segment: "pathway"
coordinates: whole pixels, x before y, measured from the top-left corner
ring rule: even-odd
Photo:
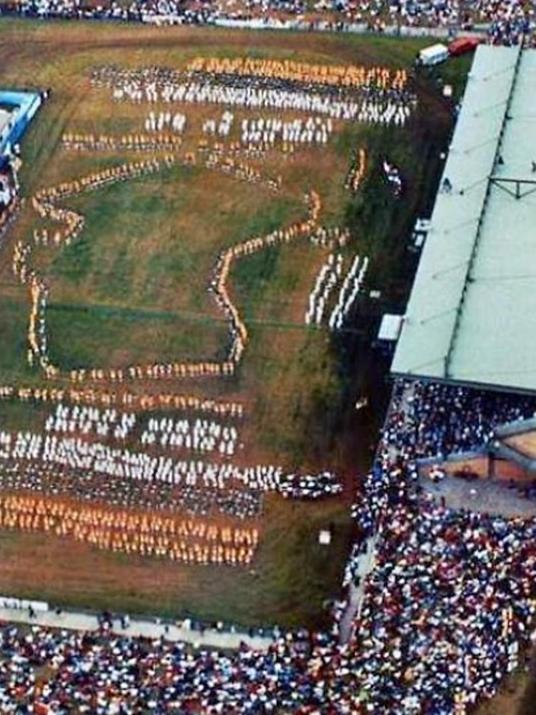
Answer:
[[[119,619],[115,618],[112,632],[121,635],[156,639],[163,638],[168,641],[189,643],[196,647],[210,647],[222,650],[237,650],[243,642],[253,649],[265,650],[274,642],[270,637],[249,634],[233,630],[222,631],[208,627],[202,631],[192,629],[187,621],[172,623],[163,622],[158,619],[131,619],[128,627],[122,628]],[[43,626],[58,629],[66,629],[80,631],[97,631],[99,627],[97,614],[71,611],[62,611],[58,614],[55,610],[35,610],[35,616],[30,618],[28,608],[10,608],[0,607],[0,621]]]
[[[347,606],[340,622],[339,643],[342,645],[348,643],[352,636],[355,620],[359,618],[361,611],[364,596],[366,579],[374,568],[375,559],[374,558],[378,536],[374,535],[369,537],[366,543],[366,549],[364,553],[360,555],[357,563],[356,574],[359,578],[359,582],[357,586],[352,582],[349,587],[349,596]]]

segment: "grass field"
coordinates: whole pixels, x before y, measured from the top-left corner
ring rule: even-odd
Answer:
[[[275,195],[250,184],[197,167],[174,166],[155,174],[70,198],[62,204],[86,216],[86,227],[78,240],[64,249],[36,249],[32,258],[51,286],[48,314],[51,357],[64,369],[101,366],[118,367],[142,361],[222,358],[228,330],[206,289],[215,257],[221,249],[294,222],[305,215],[302,193],[314,188],[323,200],[322,224],[349,227],[353,239],[346,252],[370,256],[367,289],[381,289],[380,301],[361,300],[349,331],[333,338],[326,330],[307,329],[302,318],[313,279],[328,252],[305,241],[263,251],[238,262],[231,276],[233,293],[250,329],[250,341],[236,377],[227,380],[166,383],[166,389],[204,396],[239,399],[246,405],[241,461],[251,464],[268,461],[289,469],[335,469],[345,480],[344,496],[315,504],[291,503],[271,495],[263,515],[261,547],[253,569],[187,567],[113,555],[50,537],[0,532],[0,593],[39,597],[68,605],[177,615],[186,613],[250,624],[314,625],[325,622],[325,600],[336,595],[352,532],[348,508],[359,475],[368,465],[388,396],[385,357],[369,347],[382,312],[403,307],[416,261],[405,249],[415,218],[430,209],[440,167],[439,153],[447,146],[453,107],[440,96],[436,75],[415,78],[419,109],[405,129],[338,123],[336,134],[325,149],[302,150],[289,160],[270,152],[261,168],[268,176],[281,175],[284,189]],[[116,152],[80,154],[66,152],[59,143],[63,132],[121,133],[140,130],[146,108],[113,104],[107,91],[92,89],[88,76],[95,65],[113,64],[129,68],[157,65],[180,68],[197,55],[291,58],[320,63],[347,63],[410,68],[423,40],[168,28],[164,29],[106,24],[36,23],[2,19],[0,23],[0,87],[52,88],[51,96],[34,121],[23,145],[22,191],[25,197],[44,187],[133,158]],[[27,239],[39,224],[27,206],[0,246],[0,384],[43,385],[39,369],[27,365],[28,294],[12,277],[11,258],[15,241]],[[12,429],[43,425],[46,409],[7,403],[0,405],[1,423]],[[371,168],[360,191],[354,198],[343,188],[352,149],[365,146]],[[199,141],[203,119],[221,115],[222,107],[187,106],[186,147]],[[377,166],[385,155],[400,168],[406,184],[403,199],[395,202]],[[440,71],[459,97],[470,61],[460,58]],[[328,559],[317,543],[318,529],[332,523],[336,531]],[[133,391],[154,391],[160,387],[144,380],[132,385]],[[368,407],[356,414],[355,400],[367,395]],[[237,122],[246,114],[236,110]]]

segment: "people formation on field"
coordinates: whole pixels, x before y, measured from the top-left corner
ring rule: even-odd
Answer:
[[[131,510],[127,511],[110,507],[90,504],[77,504],[55,497],[24,494],[0,494],[0,529],[39,532],[63,538],[68,537],[91,545],[99,549],[134,555],[162,558],[187,564],[245,566],[252,562],[259,539],[259,533],[257,527],[243,525],[237,526],[226,524],[222,525],[196,517],[185,518],[181,516]]]
[[[265,60],[254,66],[249,58],[243,58],[241,65],[225,59],[201,58],[192,61],[183,71],[157,67],[129,70],[111,66],[98,67],[92,74],[92,83],[94,87],[111,89],[112,100],[118,103],[144,104],[219,105],[258,112],[264,110],[306,113],[307,117],[300,126],[286,121],[286,126],[270,124],[266,137],[268,145],[271,132],[285,134],[287,144],[308,140],[320,144],[326,144],[334,121],[356,121],[375,124],[404,126],[413,113],[416,100],[409,88],[406,70],[393,71],[383,67],[340,66],[347,72],[334,73],[329,65],[311,65],[304,63],[285,63],[275,60]],[[219,121],[207,120],[204,124],[205,133],[223,136],[228,136],[231,129],[233,113],[227,108]],[[261,121],[263,130],[267,115],[257,118],[253,124],[241,128],[241,143],[252,144],[251,138],[263,139],[263,135],[256,137]]]
[[[316,499],[339,494],[343,486],[335,473],[326,471],[318,473],[291,472],[273,464],[238,466],[232,462],[239,435],[236,425],[204,418],[137,417],[134,413],[123,413],[114,408],[100,409],[96,407],[76,406],[70,407],[59,403],[54,411],[45,418],[44,431],[10,432],[3,428],[0,432],[0,487],[7,492],[36,492],[43,495],[50,494],[117,507],[156,509],[161,512],[185,511],[194,514],[225,514],[242,519],[261,515],[263,508],[263,494],[276,491],[286,498]],[[175,459],[175,451],[191,454],[189,458]],[[213,461],[201,460],[203,453],[210,453]]]
[[[223,489],[229,486],[243,486],[251,490],[272,491],[289,490],[296,487],[301,475],[287,472],[282,468],[274,465],[237,466],[229,461],[207,462],[200,459],[181,460],[148,451],[122,445],[118,447],[104,442],[79,436],[64,436],[47,433],[25,431],[11,432],[0,429],[0,459],[8,462],[12,460],[31,461],[102,474],[112,478],[126,478],[134,481],[157,482],[175,485],[196,486],[200,484],[206,488]],[[311,480],[318,476],[330,484],[325,493],[337,493],[341,486],[333,473],[324,472],[318,475],[312,475]],[[192,445],[184,449],[192,450]]]
[[[200,57],[192,59],[183,71],[154,67],[133,70],[107,66],[97,68],[92,75],[93,86],[110,90],[114,100],[141,103],[223,103],[247,108],[294,109],[308,113],[305,119],[283,120],[266,115],[241,120],[240,141],[231,141],[228,148],[220,142],[198,141],[197,149],[179,154],[188,117],[181,112],[150,110],[143,122],[145,133],[129,133],[117,136],[92,133],[65,132],[62,138],[63,148],[78,151],[151,150],[153,158],[125,163],[39,190],[31,199],[33,210],[49,225],[34,229],[31,242],[17,241],[13,251],[13,273],[30,292],[27,363],[40,368],[50,381],[67,377],[77,385],[88,382],[106,385],[112,393],[126,382],[144,380],[166,380],[233,377],[249,340],[248,330],[228,289],[229,276],[235,260],[267,248],[308,237],[312,243],[323,245],[346,242],[349,234],[345,228],[320,226],[321,199],[313,189],[303,194],[308,211],[307,219],[225,248],[217,257],[208,288],[226,318],[230,332],[227,353],[220,360],[159,361],[115,367],[77,367],[66,373],[50,359],[47,320],[50,286],[34,269],[32,258],[35,247],[62,248],[76,240],[85,226],[85,216],[58,204],[71,197],[168,168],[177,163],[201,165],[278,192],[282,186],[282,176],[268,177],[239,157],[239,153],[262,155],[280,139],[284,156],[298,143],[325,145],[334,128],[332,117],[345,120],[405,124],[417,102],[409,88],[406,70],[392,70],[382,66],[342,65],[321,65],[288,60]],[[344,280],[337,302],[328,321],[331,330],[340,330],[360,290],[369,261],[366,256],[360,264],[357,256]],[[226,108],[220,118],[203,121],[203,133],[229,139],[235,120],[235,114]],[[365,160],[362,149],[350,174],[350,190],[357,190],[365,170]],[[318,313],[317,306],[312,306],[313,315]]]
[[[369,262],[368,257],[355,256],[346,268],[346,272],[343,277],[344,258],[342,253],[330,253],[318,272],[310,294],[307,308],[305,314],[305,324],[321,325],[325,321],[331,331],[338,331],[342,330],[355,304],[357,298],[362,289]],[[340,282],[340,286],[337,295],[333,295],[333,291]]]
[[[186,417],[176,420],[167,417],[157,418],[151,417],[141,425],[135,413],[122,413],[111,407],[102,411],[94,407],[69,406],[59,404],[54,412],[48,416],[45,422],[45,431],[49,433],[68,434],[84,437],[89,435],[104,438],[110,437],[121,442],[136,437],[133,433],[141,429],[141,436],[136,440],[145,446],[155,446],[177,450],[182,449],[203,452],[218,452],[223,456],[232,456],[237,448],[238,432],[234,425],[228,425],[211,419],[199,418],[192,420]]]
[[[148,378],[155,379],[218,377],[232,375],[244,351],[248,335],[246,327],[229,295],[227,284],[229,274],[233,261],[242,256],[251,254],[267,247],[290,242],[296,238],[312,235],[316,230],[321,203],[317,194],[313,190],[304,197],[308,208],[308,218],[283,229],[278,229],[265,236],[248,239],[223,251],[218,256],[209,288],[228,320],[231,340],[227,359],[220,362],[210,361],[157,363],[145,365],[134,365],[124,368],[110,368],[74,369],[68,374],[72,382],[79,383],[89,380],[96,382],[122,383],[127,380]],[[39,191],[33,199],[34,209],[42,216],[64,224],[66,228],[55,233],[54,244],[67,243],[77,237],[84,223],[83,217],[56,207],[55,201],[114,182],[120,181],[159,169],[162,165],[156,158],[148,161],[133,162]],[[32,365],[37,361],[48,378],[58,378],[61,374],[60,369],[51,363],[48,353],[46,318],[48,287],[31,266],[31,245],[20,241],[15,244],[12,262],[13,273],[22,284],[28,284],[30,288],[30,317],[28,325],[28,362]],[[33,238],[35,243],[48,244],[48,235],[46,231],[36,232]],[[165,161],[167,167],[174,162],[173,156],[166,156]],[[223,169],[233,166],[223,163]]]
[[[218,474],[217,465],[207,466],[208,477],[195,471],[199,463],[191,463],[190,479],[178,485],[168,482],[133,480],[126,477],[116,477],[112,480],[100,472],[35,461],[21,460],[0,461],[0,487],[7,492],[20,492],[38,494],[52,494],[82,503],[106,504],[111,507],[173,513],[183,513],[196,516],[211,517],[224,515],[241,520],[259,518],[264,514],[263,490],[226,485],[222,489],[212,487],[211,477]],[[315,477],[311,477],[314,486],[318,489]]]

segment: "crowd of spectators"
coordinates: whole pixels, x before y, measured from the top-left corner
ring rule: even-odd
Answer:
[[[415,382],[407,385],[400,384],[393,400],[391,418],[384,435],[386,443],[411,449],[416,457],[436,457],[440,460],[452,453],[469,451],[480,448],[492,440],[496,426],[509,422],[533,417],[536,413],[536,398],[519,396],[435,383]]]
[[[360,654],[357,670],[360,686],[366,689],[368,703],[375,703],[372,712],[400,711],[409,715],[425,713],[464,713],[482,699],[494,696],[504,676],[518,666],[521,649],[527,645],[536,612],[534,604],[536,567],[536,520],[514,520],[462,511],[455,511],[425,502],[417,506],[401,504],[392,509],[383,524],[373,572],[366,582],[363,606],[354,634],[354,645]]]
[[[219,25],[230,27],[288,29],[315,31],[369,32],[418,34],[423,31],[432,30],[447,36],[453,27],[471,31],[476,27],[486,31],[490,42],[510,45],[519,43],[525,37],[532,37],[535,28],[534,13],[531,4],[516,0],[470,0],[462,4],[456,0],[358,0],[317,0],[312,6],[301,0],[241,0],[231,3],[214,0],[202,4],[180,0],[133,0],[126,2],[107,0],[98,4],[77,0],[14,0],[3,5],[3,12],[14,12],[28,17],[108,20],[156,24]]]

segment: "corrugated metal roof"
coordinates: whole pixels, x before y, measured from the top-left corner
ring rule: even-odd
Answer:
[[[532,162],[536,160],[536,51],[480,46],[476,53],[433,212],[430,229],[420,262],[392,368],[394,373],[525,390],[536,390],[536,192],[529,194],[536,186],[521,185],[522,198],[515,198],[516,185],[500,179],[536,180]]]

